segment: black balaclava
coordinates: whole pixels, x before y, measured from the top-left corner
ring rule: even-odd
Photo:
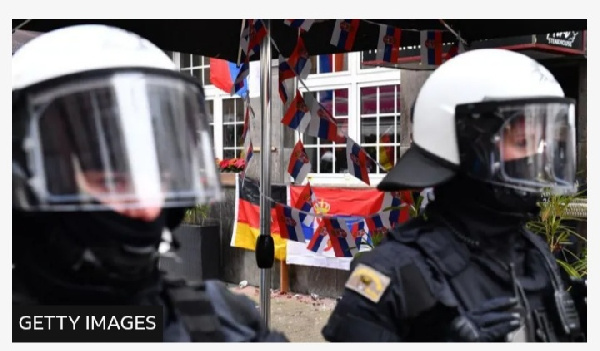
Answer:
[[[158,248],[164,228],[175,228],[183,217],[183,210],[163,210],[159,216],[152,221],[144,221],[123,216],[114,212],[80,212],[26,213],[13,209],[13,284],[16,280],[21,283],[43,303],[70,304],[84,303],[97,304],[126,304],[136,300],[141,296],[158,292],[161,275],[158,270]]]
[[[527,200],[520,199],[518,194],[512,193],[512,189],[504,189],[496,185],[478,181],[459,174],[454,179],[434,188],[435,200],[427,205],[426,212],[433,220],[441,218],[443,222],[449,225],[461,235],[478,244],[477,252],[481,252],[485,261],[490,257],[494,257],[505,264],[514,263],[518,276],[528,274],[530,263],[526,263],[524,252],[530,250],[522,234],[526,222],[532,219],[539,211],[536,206],[526,206]],[[508,281],[510,277],[506,270],[497,266],[492,260],[487,263],[503,279]],[[540,282],[530,284],[538,286]],[[531,279],[536,280],[533,274]]]

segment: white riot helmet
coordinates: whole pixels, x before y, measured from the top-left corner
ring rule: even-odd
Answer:
[[[522,54],[502,49],[481,49],[467,52],[449,60],[432,73],[421,89],[416,100],[413,131],[414,144],[378,186],[379,190],[388,191],[435,186],[446,182],[459,173],[490,184],[527,193],[541,193],[549,189],[556,192],[567,193],[575,191],[575,109],[573,100],[565,98],[561,87],[549,71],[539,63]]]
[[[77,25],[42,34],[21,47],[12,58],[13,126],[13,208],[29,211],[115,210],[146,207],[184,207],[221,199],[221,190],[214,160],[202,86],[190,77],[179,73],[170,58],[156,46],[135,34],[116,28],[99,25]]]

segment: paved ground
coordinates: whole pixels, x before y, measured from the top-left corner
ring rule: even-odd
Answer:
[[[277,290],[272,290],[271,295],[270,306],[271,310],[270,319],[272,328],[284,332],[291,342],[325,342],[320,333],[335,305],[335,299],[323,298],[315,295],[309,296],[292,293],[282,293]],[[238,286],[232,286],[231,290],[237,293],[245,294],[255,301],[258,306],[260,299],[260,292],[258,287],[248,286],[241,288]]]

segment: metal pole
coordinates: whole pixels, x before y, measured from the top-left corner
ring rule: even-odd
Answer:
[[[261,144],[260,148],[261,164],[260,188],[264,196],[260,196],[260,235],[270,236],[271,206],[271,202],[265,197],[271,197],[271,181],[270,177],[271,155],[271,62],[271,55],[270,20],[266,19],[263,22],[269,35],[265,36],[262,42],[260,55],[261,69],[260,83],[261,89]],[[270,325],[270,304],[271,268],[261,268],[260,275],[260,314],[268,328]]]

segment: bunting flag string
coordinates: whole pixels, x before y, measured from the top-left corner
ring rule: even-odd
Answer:
[[[383,155],[385,167],[368,153],[361,146],[339,129],[335,118],[315,97],[307,87],[303,80],[307,78],[312,67],[302,35],[308,31],[317,20],[283,20],[286,25],[298,29],[299,35],[293,51],[287,59],[283,57],[274,39],[270,39],[279,56],[279,95],[284,104],[288,102],[289,95],[283,82],[288,79],[296,78],[307,91],[303,96],[297,89],[293,100],[281,120],[284,125],[299,132],[314,137],[334,142],[347,144],[347,155],[348,173],[370,186],[367,164],[367,159],[386,173],[389,169],[392,154]],[[402,31],[419,31],[421,36],[422,63],[438,65],[460,53],[462,40],[455,32],[451,31],[460,41],[446,55],[442,57],[442,30],[418,30],[399,28],[366,20],[354,20],[337,19],[332,32],[330,43],[342,50],[351,51],[361,22],[379,26],[377,60],[393,62],[398,58],[401,42]],[[243,85],[243,80],[248,74],[248,67],[244,67],[252,54],[259,51],[262,39],[269,34],[261,20],[247,20],[246,25],[241,35],[240,44],[245,55],[244,63],[236,81],[235,89],[237,92],[239,80]],[[306,154],[292,152],[292,157],[299,156],[289,162],[288,173],[301,176],[293,178],[299,183],[307,176],[303,173],[311,163]],[[444,21],[440,20],[446,28],[451,29]]]

